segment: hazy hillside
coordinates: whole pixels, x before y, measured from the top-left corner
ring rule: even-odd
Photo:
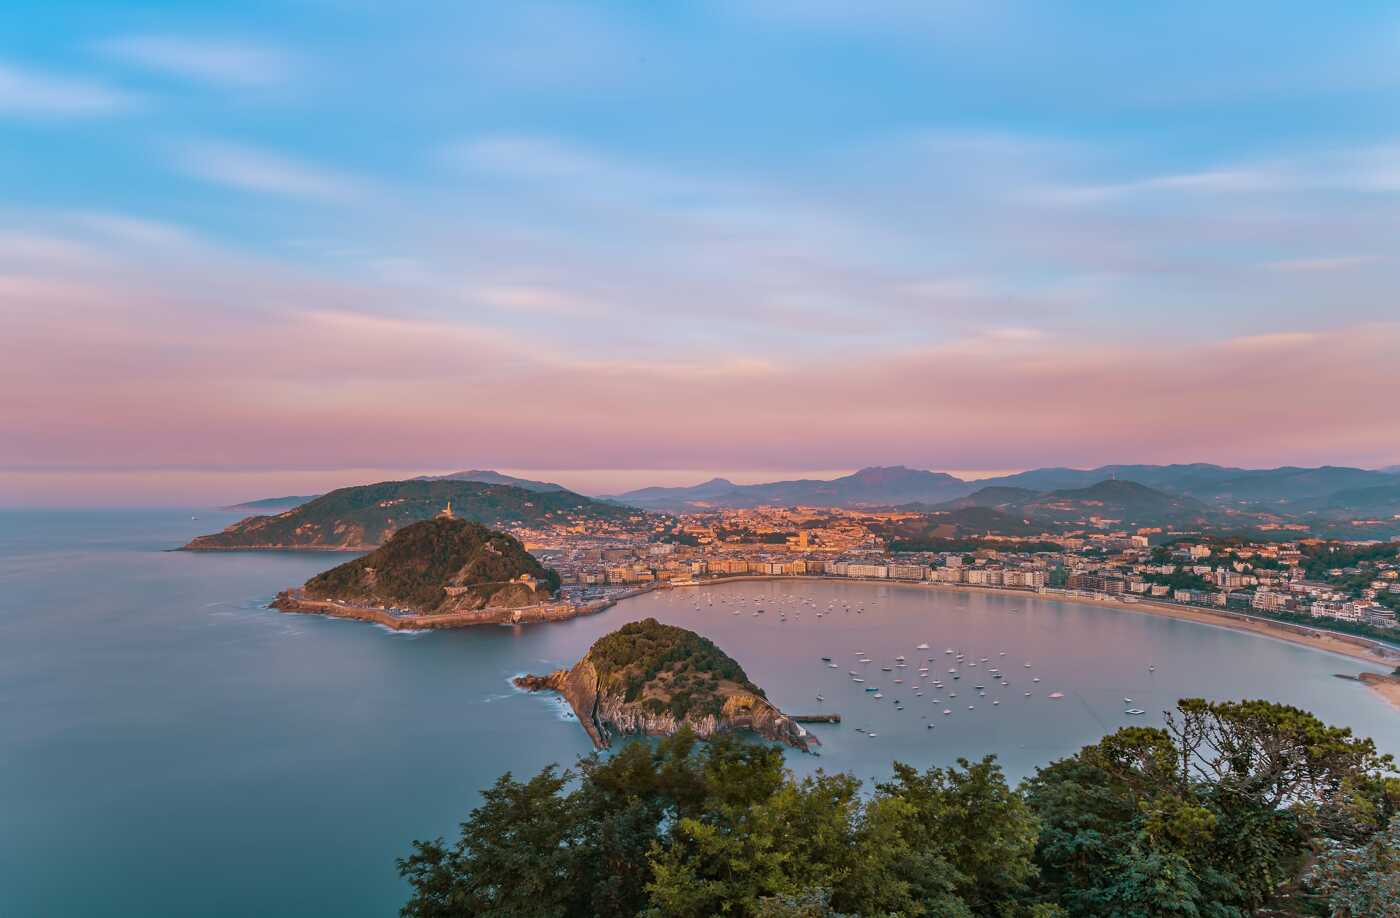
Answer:
[[[412,480],[433,481],[472,481],[493,484],[509,485],[532,491],[563,491],[568,490],[559,484],[520,478],[503,474],[492,470],[469,470],[434,476],[419,476]]]
[[[682,511],[709,508],[741,508],[768,505],[801,505],[831,507],[890,506],[914,502],[939,502],[968,493],[973,487],[959,478],[943,473],[894,466],[866,468],[832,480],[802,479],[751,485],[735,485],[723,479],[715,479],[690,488],[647,488],[618,495],[614,499],[622,503],[649,509]]]
[[[1130,481],[1163,491],[1215,502],[1272,505],[1273,509],[1287,509],[1287,504],[1343,490],[1394,483],[1384,473],[1345,467],[1246,469],[1197,463],[1180,465],[1108,465],[1089,470],[1058,468],[1039,469],[980,481],[983,486],[1011,486],[1043,491],[1081,488],[1106,479]]]
[[[268,498],[244,502],[219,508],[227,511],[265,513],[286,511],[314,499],[319,495],[304,495],[300,496],[289,496]]]
[[[193,549],[279,548],[366,549],[379,546],[404,527],[436,516],[450,501],[456,515],[494,528],[548,524],[589,523],[627,518],[633,511],[566,491],[535,492],[516,487],[468,481],[390,481],[339,489],[279,515],[249,517],[216,534],[198,537],[184,547]]]

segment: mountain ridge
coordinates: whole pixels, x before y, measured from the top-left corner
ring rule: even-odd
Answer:
[[[183,547],[188,550],[279,549],[370,550],[379,547],[403,527],[437,516],[450,502],[458,515],[493,528],[512,525],[537,525],[620,520],[635,512],[567,491],[531,491],[513,486],[454,480],[411,480],[382,482],[338,489],[278,515],[249,516],[216,533],[197,537]]]

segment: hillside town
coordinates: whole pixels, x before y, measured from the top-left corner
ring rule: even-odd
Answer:
[[[1273,617],[1310,619],[1346,630],[1395,631],[1400,607],[1400,541],[1250,541],[1148,527],[1132,531],[1082,531],[1025,538],[988,535],[931,541],[927,550],[894,550],[889,527],[915,514],[804,508],[760,508],[688,515],[659,521],[649,533],[551,535],[548,545],[538,541],[542,533],[518,533],[541,558],[560,572],[566,595],[582,600],[648,585],[688,586],[716,578],[810,576],[913,582],[1005,590],[1082,594],[1133,601],[1165,602]]]

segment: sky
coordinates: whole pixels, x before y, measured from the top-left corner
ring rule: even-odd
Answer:
[[[1400,8],[1392,3],[1074,4],[947,0],[487,4],[308,0],[214,4],[11,0],[0,9],[0,506],[226,502],[430,471],[497,467],[601,492],[727,475],[743,482],[890,463],[979,474],[1048,465],[1204,461],[1244,466],[1400,463]]]

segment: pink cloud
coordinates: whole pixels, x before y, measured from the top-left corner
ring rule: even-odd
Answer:
[[[1217,342],[1124,345],[1002,333],[895,353],[852,353],[837,359],[751,359],[607,361],[492,329],[337,310],[280,313],[206,311],[195,321],[175,302],[110,290],[59,290],[45,309],[19,310],[0,349],[0,465],[67,469],[154,466],[435,468],[469,463],[551,468],[848,467],[887,461],[965,468],[1116,461],[1353,462],[1395,459],[1400,418],[1379,406],[1400,403],[1400,378],[1391,371],[1400,348],[1400,325],[1382,324],[1300,333],[1282,331]]]

